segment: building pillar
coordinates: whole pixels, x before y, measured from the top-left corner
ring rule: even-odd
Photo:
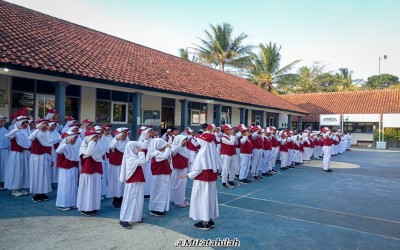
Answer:
[[[265,117],[264,119],[265,115],[265,111],[261,111],[260,118],[260,127],[263,128],[264,128],[265,122]]]
[[[239,108],[240,112],[240,124],[245,124],[245,126],[247,122],[245,120],[245,114],[246,108]]]
[[[288,122],[287,127],[290,132],[292,129],[292,115],[290,114],[288,114]]]
[[[277,129],[281,127],[279,123],[279,113],[275,113],[274,116],[274,123],[275,123],[274,127],[278,128]]]
[[[55,108],[59,114],[59,120],[63,125],[65,121],[65,113],[66,93],[66,87],[70,84],[66,82],[57,82],[54,84],[55,88]]]
[[[138,92],[130,94],[133,96],[132,101],[133,108],[132,113],[132,135],[133,139],[138,139],[140,135],[138,133],[139,129],[139,125],[142,123],[141,120],[141,101],[143,94],[143,93]]]
[[[303,129],[303,123],[302,125],[303,116],[298,116],[298,122],[297,126],[298,132],[302,131]]]
[[[216,113],[216,118],[215,125],[216,127],[220,127],[221,125],[221,118],[222,106],[219,104],[214,104],[214,110]]]
[[[181,103],[181,131],[182,131],[188,126],[187,119],[188,108],[188,104],[190,101],[186,99],[183,99],[178,101]]]

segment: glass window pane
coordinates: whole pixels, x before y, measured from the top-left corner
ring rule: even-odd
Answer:
[[[47,114],[49,109],[54,109],[55,107],[55,98],[54,96],[40,95],[36,95],[37,113],[37,117],[34,118],[37,119],[41,118],[41,119],[45,118],[46,114]]]
[[[200,111],[198,110],[192,110],[191,117],[191,124],[198,124],[196,125],[200,124]]]
[[[127,113],[127,104],[115,103],[113,103],[113,117],[112,122],[117,122],[126,123],[127,121],[126,115]]]
[[[111,103],[108,101],[99,101],[99,99],[96,103],[96,123],[110,123],[110,115]]]
[[[200,116],[200,124],[202,124],[206,123],[207,119],[206,118],[207,114],[206,110],[202,110]]]
[[[65,115],[67,116],[71,116],[76,119],[79,120],[80,120],[79,114],[80,100],[79,98],[70,97],[66,97],[65,111]]]
[[[34,95],[33,93],[13,92],[12,91],[12,95],[11,100],[12,98],[11,114],[15,113],[16,112],[22,108],[25,107],[29,108],[28,109],[28,115],[29,115],[33,116],[34,112],[33,113],[34,107]]]
[[[130,103],[128,105],[128,123],[131,124],[132,124],[133,120],[132,117],[133,109],[133,105],[134,104]]]

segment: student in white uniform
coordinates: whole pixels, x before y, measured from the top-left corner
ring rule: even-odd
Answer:
[[[108,188],[108,184],[109,154],[109,146],[113,138],[111,134],[111,129],[112,125],[108,124],[103,124],[105,125],[101,125],[101,126],[103,133],[101,137],[102,145],[102,147],[105,152],[105,154],[103,154],[103,160],[102,165],[103,169],[102,182],[102,193],[101,191],[102,196],[102,200],[103,200],[107,193]]]
[[[82,167],[81,173],[79,179],[79,185],[77,199],[77,207],[81,214],[87,216],[93,216],[99,213],[100,208],[101,204],[101,186],[102,164],[102,157],[100,148],[97,144],[98,137],[98,133],[95,129],[86,130],[84,137],[79,150],[79,154]]]
[[[150,214],[154,216],[164,216],[169,209],[170,197],[170,176],[172,171],[170,166],[169,159],[171,156],[171,149],[169,144],[164,140],[160,138],[155,138],[151,143],[147,156],[147,160],[151,162],[151,169],[152,177],[151,182],[150,199],[149,206]]]
[[[46,194],[52,192],[51,179],[51,165],[52,161],[51,152],[53,145],[54,145],[52,136],[48,130],[49,128],[49,124],[47,120],[43,119],[36,121],[36,129],[29,137],[30,140],[32,140],[31,152],[29,166],[30,164],[30,193],[33,194],[32,200],[35,202],[45,201],[51,199]]]
[[[129,141],[128,135],[129,129],[124,127],[123,128],[119,128],[114,131],[114,137],[109,145],[109,159],[108,178],[107,182],[108,184],[108,188],[106,198],[113,198],[112,206],[117,209],[121,207],[122,202],[123,198],[124,186],[124,182],[119,181],[120,174],[122,161],[126,145]]]
[[[60,144],[56,150],[57,154],[57,168],[59,169],[58,180],[58,185],[56,202],[56,206],[59,210],[68,211],[72,209],[76,206],[77,195],[78,189],[78,179],[79,157],[79,147],[77,147],[76,143],[79,136],[79,132],[72,132],[68,131],[62,134],[62,140]]]
[[[145,155],[141,148],[141,143],[135,141],[127,142],[121,166],[120,181],[125,183],[125,188],[123,196],[124,197],[121,208],[120,215],[120,220],[119,224],[123,227],[127,229],[131,229],[131,222],[143,222],[142,215],[143,211],[144,195],[144,186],[145,180],[143,168],[146,163]]]
[[[198,222],[194,224],[194,227],[201,230],[209,230],[215,226],[214,219],[219,216],[217,190],[216,184],[218,177],[218,171],[221,167],[221,160],[216,151],[216,140],[215,135],[209,132],[212,128],[212,125],[210,130],[203,133],[198,140],[201,147],[194,163],[192,171],[187,174],[180,177],[181,178],[189,178],[194,179],[192,188],[191,199],[191,204],[189,213],[189,217]]]
[[[5,136],[9,131],[4,127],[6,117],[0,114],[0,190],[4,189],[5,175],[5,169],[9,155],[10,151],[10,139]]]
[[[56,150],[58,147],[61,140],[61,137],[59,133],[56,129],[57,129],[57,121],[53,120],[49,120],[49,132],[52,138],[52,141],[53,145],[51,151],[52,162],[51,163],[51,183],[53,184],[57,184],[58,182],[58,175],[59,171],[57,167],[57,154]]]
[[[144,128],[141,133],[140,138],[139,136],[138,142],[141,143],[141,147],[146,156],[146,163],[144,167],[145,181],[144,194],[144,198],[149,200],[150,196],[151,182],[152,177],[151,168],[151,164],[150,160],[147,159],[148,149],[152,140],[152,128]]]
[[[171,176],[171,184],[170,191],[171,189],[170,198],[171,202],[176,206],[181,207],[185,207],[191,204],[185,200],[185,195],[187,179],[180,179],[178,177],[188,173],[189,161],[189,151],[186,145],[187,143],[187,136],[183,135],[177,135],[175,138],[171,148],[172,158],[172,162],[173,170]]]

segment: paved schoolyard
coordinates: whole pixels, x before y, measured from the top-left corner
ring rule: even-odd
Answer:
[[[103,200],[101,214],[93,218],[82,217],[76,210],[65,212],[55,209],[55,192],[51,193],[52,200],[41,203],[33,203],[28,196],[15,198],[10,195],[10,191],[0,191],[0,249],[37,249],[54,248],[56,244],[61,249],[77,248],[82,249],[174,249],[174,241],[183,238],[215,239],[220,238],[238,238],[243,249],[400,249],[400,151],[359,150],[355,149],[333,158],[336,167],[331,174],[322,172],[318,165],[320,161],[285,171],[260,181],[231,190],[219,188],[220,218],[216,219],[216,228],[209,231],[201,231],[193,228],[193,221],[188,218],[188,208],[172,207],[165,218],[151,217],[148,212],[148,201],[145,201],[144,216],[146,223],[135,225],[132,230],[124,230],[117,224],[119,212],[111,207],[111,200]],[[188,182],[187,197],[192,183]],[[340,162],[350,163],[349,166]]]

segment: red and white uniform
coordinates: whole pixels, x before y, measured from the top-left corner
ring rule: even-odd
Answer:
[[[179,179],[179,177],[188,173],[188,168],[190,163],[189,160],[189,151],[186,146],[182,146],[182,142],[187,138],[187,136],[181,135],[177,135],[175,138],[171,148],[172,158],[172,164],[173,168],[171,176],[171,180],[170,189],[171,190],[170,197],[171,202],[179,206],[186,206],[185,201],[185,195],[187,179]]]
[[[91,129],[86,131],[82,142],[79,150],[79,154],[82,168],[81,173],[79,179],[79,183],[77,199],[77,205],[78,211],[83,211],[87,212],[97,210],[99,210],[101,205],[101,185],[102,165],[102,154],[97,142],[90,140],[99,134],[93,129]]]
[[[323,170],[328,170],[330,167],[330,161],[332,153],[332,149],[333,141],[329,132],[330,131],[325,131],[322,138],[323,145],[322,149],[324,154],[323,159]]]
[[[251,164],[251,159],[253,151],[253,145],[251,141],[248,136],[243,136],[240,140],[240,151],[241,163],[239,177],[240,180],[247,179],[249,172]]]
[[[143,168],[146,163],[145,155],[144,152],[137,152],[137,147],[141,145],[141,143],[134,141],[132,141],[127,143],[122,162],[121,166],[120,181],[125,183],[125,187],[123,197],[123,201],[121,206],[120,215],[120,221],[132,222],[136,222],[141,221],[142,217],[143,210],[144,196],[144,186],[145,180]]]
[[[154,138],[151,144],[148,152],[147,157],[151,162],[151,169],[152,175],[149,207],[150,211],[164,212],[169,211],[170,195],[170,175],[172,171],[170,166],[169,159],[171,155],[171,149],[167,148],[163,151],[159,151],[163,148],[167,146],[167,142],[160,138]]]
[[[263,156],[262,165],[261,169],[262,173],[266,173],[268,171],[269,161],[270,156],[272,148],[272,141],[271,136],[269,136],[263,135]]]
[[[145,153],[146,157],[146,163],[144,167],[145,182],[144,191],[144,195],[150,195],[151,184],[152,176],[151,167],[151,163],[150,159],[147,159],[148,150],[153,139],[152,138],[146,139],[146,137],[147,133],[151,132],[153,128],[143,128],[143,129],[138,140],[138,141],[141,145],[142,151]]]
[[[187,145],[187,147],[189,151],[189,159],[190,163],[189,170],[190,171],[193,164],[196,158],[198,152],[200,148],[200,144],[197,142],[197,138],[192,136],[188,136]],[[199,134],[198,136],[200,136]]]
[[[192,188],[190,206],[189,217],[195,220],[209,221],[211,219],[216,219],[219,215],[217,189],[216,185],[218,177],[218,169],[220,169],[221,163],[221,158],[217,156],[216,140],[215,135],[205,131],[198,140],[201,147],[193,165],[192,171],[188,173],[188,178],[194,179]]]
[[[262,164],[263,150],[263,141],[262,134],[258,134],[257,132],[254,132],[252,136],[253,150],[252,160],[251,165],[251,173],[253,177],[258,175],[260,169]]]
[[[220,154],[221,152],[222,169],[221,173],[222,177],[222,183],[227,183],[228,179],[228,175],[229,177],[229,181],[233,181],[235,177],[236,171],[236,149],[237,141],[236,136],[232,135],[228,135],[224,134],[221,138],[220,143],[221,145]]]
[[[79,133],[67,132],[62,135],[63,139],[60,144],[56,150],[57,154],[57,168],[59,169],[57,194],[56,203],[56,207],[75,207],[77,198],[78,186],[78,180],[79,158],[79,145],[73,144],[69,144],[69,141],[75,137],[79,137]]]
[[[271,145],[272,147],[269,160],[268,171],[270,171],[274,168],[278,154],[279,154],[279,142],[277,138],[276,139],[276,135],[272,134],[271,139]]]

